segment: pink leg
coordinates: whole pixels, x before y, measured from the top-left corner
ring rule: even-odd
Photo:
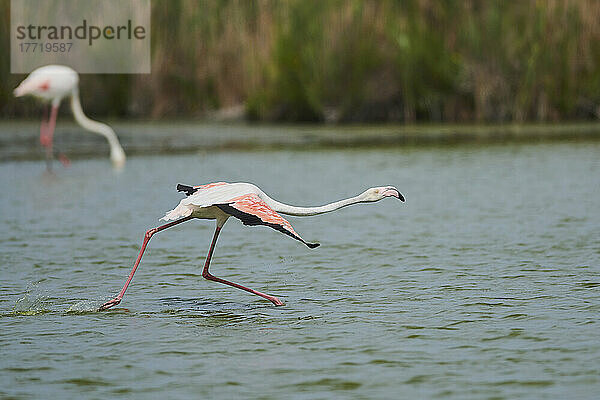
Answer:
[[[46,111],[44,113],[44,117],[41,124],[40,131],[40,141],[41,145],[45,147],[46,151],[46,159],[48,172],[52,170],[53,148],[53,135],[55,128],[58,110],[58,105],[51,105],[51,112],[48,121],[44,121],[45,117]]]
[[[52,154],[51,143],[49,139],[48,130],[48,109],[44,106],[42,119],[40,127],[40,144],[45,148],[47,169],[48,173],[52,171]]]
[[[230,281],[225,280],[214,276],[209,273],[209,266],[214,248],[216,244],[217,239],[220,232],[221,228],[217,226],[214,235],[204,266],[203,270],[202,275],[205,279],[218,282],[238,288],[249,292],[262,297],[270,301],[278,307],[285,304],[276,297],[265,294]]]
[[[143,242],[141,247],[140,252],[130,273],[126,282],[119,294],[113,299],[107,302],[100,307],[98,311],[102,311],[112,307],[120,303],[124,295],[126,290],[129,285],[138,266],[141,260],[142,256],[149,241],[154,234],[158,232],[176,225],[187,221],[193,218],[192,216],[188,216],[164,225],[148,230],[145,234]]]
[[[48,135],[47,131],[48,127],[48,107],[47,109],[44,105],[42,119],[40,127],[40,144],[45,147],[48,145]]]

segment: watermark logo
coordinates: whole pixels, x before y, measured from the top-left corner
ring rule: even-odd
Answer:
[[[51,64],[67,65],[81,73],[150,73],[150,0],[11,0],[11,73],[28,73],[40,66]]]

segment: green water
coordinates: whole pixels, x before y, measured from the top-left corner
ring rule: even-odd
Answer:
[[[131,157],[123,173],[115,174],[105,159],[76,160],[68,170],[56,165],[57,176],[45,176],[43,161],[0,163],[0,247],[0,398],[128,398],[390,399],[395,398],[594,399],[600,391],[600,143],[470,146],[376,150],[296,152],[226,152],[180,156]],[[214,228],[213,221],[191,221],[154,236],[123,302],[113,311],[99,313],[93,310],[118,292],[138,252],[144,231],[159,224],[158,218],[180,201],[175,183],[200,184],[219,180],[253,182],[279,201],[300,205],[317,205],[353,195],[371,186],[396,185],[408,200],[404,204],[394,199],[346,208],[327,215],[289,219],[299,235],[323,245],[314,251],[268,227],[247,227],[232,219],[225,225],[212,261],[211,273],[280,297],[287,305],[279,308],[256,296],[201,278],[201,266]]]

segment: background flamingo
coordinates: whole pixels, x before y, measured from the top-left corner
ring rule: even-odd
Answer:
[[[209,266],[214,248],[221,229],[229,217],[233,216],[239,219],[246,225],[266,225],[302,242],[310,248],[315,248],[320,244],[306,242],[295,231],[289,222],[282,217],[278,213],[296,216],[310,216],[330,212],[349,205],[360,203],[375,202],[387,197],[395,197],[402,201],[406,201],[401,193],[393,186],[378,187],[371,188],[356,196],[318,207],[299,207],[283,204],[272,199],[256,186],[249,183],[234,183],[219,182],[198,186],[177,185],[177,190],[186,193],[188,197],[181,200],[176,208],[166,213],[162,219],[166,221],[176,220],[164,225],[148,230],[144,237],[140,252],[124,286],[117,296],[100,307],[100,311],[105,310],[120,303],[127,288],[130,283],[139,264],[148,242],[155,233],[195,218],[216,220],[216,228],[205,262],[202,275],[206,279],[222,283],[244,290],[262,297],[279,306],[285,304],[278,298],[214,276],[209,273]]]
[[[34,70],[13,92],[16,97],[31,95],[51,103],[51,110],[48,120],[42,119],[40,130],[40,142],[46,149],[47,166],[50,171],[53,154],[53,137],[59,105],[63,98],[70,96],[71,102],[71,109],[77,123],[85,129],[103,136],[107,139],[110,147],[110,158],[115,168],[122,168],[126,159],[125,154],[113,129],[106,124],[91,120],[84,114],[80,103],[78,86],[79,78],[78,73],[69,67],[60,65],[48,65]]]

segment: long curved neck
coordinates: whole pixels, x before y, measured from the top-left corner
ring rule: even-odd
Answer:
[[[76,89],[72,92],[71,99],[71,108],[74,116],[77,123],[85,129],[103,136],[107,139],[110,147],[110,157],[115,167],[119,168],[123,166],[126,158],[123,150],[115,133],[111,127],[105,124],[89,119],[84,113],[81,106],[78,90]]]
[[[365,202],[361,193],[360,195],[324,205],[315,207],[299,207],[285,204],[274,200],[266,196],[265,202],[275,211],[283,214],[295,216],[311,216],[330,212],[354,204]]]

